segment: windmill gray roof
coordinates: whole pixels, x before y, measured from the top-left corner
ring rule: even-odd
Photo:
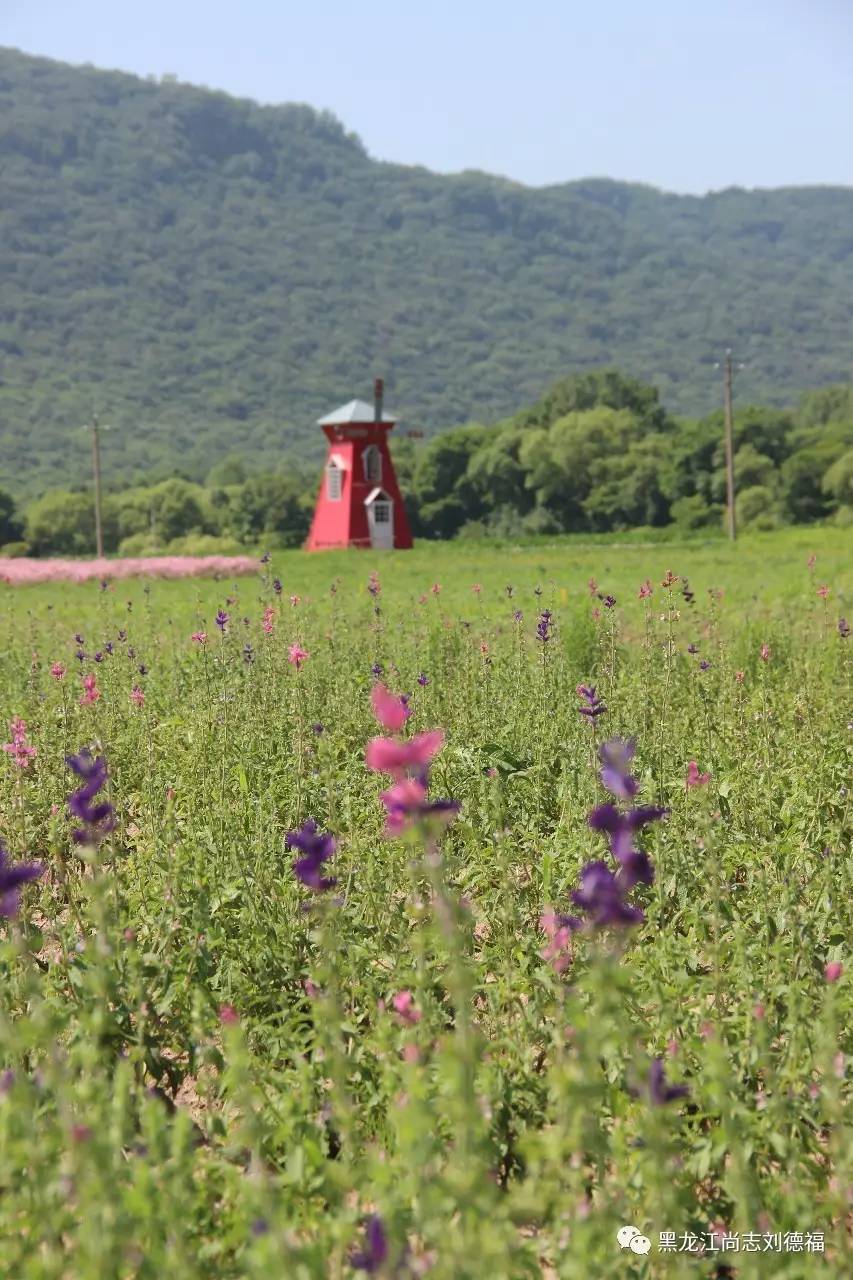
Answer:
[[[375,411],[373,406],[362,400],[354,399],[340,407],[328,415],[318,420],[317,425],[337,425],[351,423],[360,423],[367,424],[375,422]],[[393,424],[398,420],[393,416],[382,412],[382,422]]]

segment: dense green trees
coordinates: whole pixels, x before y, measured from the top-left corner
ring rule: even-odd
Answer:
[[[662,408],[656,390],[610,369],[561,380],[538,403],[493,426],[474,424],[449,430],[421,447],[405,437],[390,437],[396,469],[416,536],[430,538],[619,530],[638,526],[722,529],[725,494],[722,414],[698,421],[675,419]],[[138,555],[164,550],[214,550],[219,543],[249,546],[300,546],[307,533],[318,487],[317,469],[256,472],[234,453],[210,469],[204,486],[177,476],[108,493],[103,506],[106,550]],[[742,528],[772,528],[782,523],[834,519],[841,524],[853,521],[853,400],[842,387],[827,389],[819,406],[809,394],[790,412],[749,406],[735,416],[737,519]],[[52,490],[25,509],[25,538],[35,554],[91,553],[95,521],[90,493]],[[20,524],[9,499],[0,492],[0,530],[10,542],[20,538]],[[824,410],[835,416],[820,423]]]
[[[179,474],[214,491],[242,484],[253,470],[286,471],[292,460],[317,464],[325,444],[314,420],[354,395],[368,395],[373,374],[386,374],[388,407],[429,436],[459,423],[501,421],[567,372],[617,364],[641,379],[627,402],[619,380],[562,383],[514,425],[523,435],[600,407],[628,411],[645,438],[665,430],[662,403],[643,383],[653,382],[671,412],[703,415],[719,402],[721,387],[712,363],[729,344],[746,363],[735,387],[739,403],[787,403],[796,389],[849,379],[853,331],[853,191],[829,188],[717,192],[702,198],[672,196],[635,184],[591,180],[535,189],[475,172],[448,176],[374,160],[335,119],[304,106],[264,107],[183,85],[79,68],[0,49],[0,484],[22,498],[87,482],[89,456],[80,428],[96,409],[113,428],[103,440],[105,474],[129,487]],[[702,474],[707,511],[721,499],[704,445],[716,450],[719,434],[667,437],[672,484],[647,495],[644,480],[655,443],[573,492],[573,520],[664,519],[661,500],[694,496],[691,476]],[[456,493],[424,472],[424,519],[435,530],[486,517],[495,504],[536,525],[570,517],[556,499],[526,488],[519,468],[520,438],[503,438]],[[816,392],[799,424],[805,429],[850,420],[850,392]],[[765,411],[767,437],[750,428],[749,441],[780,469],[774,412]],[[832,504],[819,486],[793,500],[803,516]],[[208,475],[235,448],[247,459],[248,472]],[[784,503],[782,474],[760,479]]]

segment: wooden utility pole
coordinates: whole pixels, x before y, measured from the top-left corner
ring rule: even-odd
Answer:
[[[727,349],[723,363],[724,377],[725,452],[728,528],[731,541],[736,540],[735,486],[733,448],[733,411],[732,404],[733,366],[731,349]]]
[[[98,417],[94,413],[92,421],[92,449],[94,488],[95,525],[96,541],[96,554],[99,559],[104,557],[104,550],[102,520],[102,501],[99,428]]]

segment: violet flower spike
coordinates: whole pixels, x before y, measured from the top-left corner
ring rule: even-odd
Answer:
[[[7,918],[15,918],[20,908],[21,889],[24,884],[36,879],[43,874],[44,867],[37,863],[24,863],[12,864],[5,843],[0,839],[0,916]]]
[[[608,835],[612,854],[617,861],[623,862],[634,852],[633,845],[634,833],[641,827],[664,817],[668,810],[655,806],[641,806],[633,808],[626,814],[621,813],[612,803],[606,803],[593,809],[588,816],[588,825],[594,830],[603,831]]]
[[[592,861],[583,868],[580,878],[580,887],[571,894],[572,902],[586,912],[592,925],[596,927],[627,927],[642,923],[646,920],[642,911],[626,902],[624,895],[627,886],[612,873],[603,861]]]
[[[593,721],[599,716],[607,711],[606,707],[596,695],[596,686],[577,685],[576,693],[582,698],[586,705],[578,708],[579,713]]]
[[[324,878],[322,874],[323,864],[335,853],[336,843],[332,835],[328,833],[319,833],[316,821],[309,818],[299,830],[290,832],[285,836],[285,849],[298,850],[303,854],[293,862],[293,871],[299,881],[315,893],[325,892],[336,885],[336,878]]]
[[[602,785],[620,800],[631,801],[639,790],[639,782],[629,773],[629,766],[636,749],[635,739],[624,740],[614,736],[599,747],[599,757],[603,766],[599,774]]]
[[[374,1213],[366,1220],[364,1247],[351,1255],[350,1263],[353,1268],[363,1271],[371,1275],[377,1274],[387,1259],[388,1253],[388,1243],[384,1227],[380,1217]]]
[[[67,766],[83,780],[83,785],[69,797],[67,801],[69,812],[83,825],[73,832],[73,839],[80,844],[96,844],[115,827],[114,808],[108,801],[93,802],[108,780],[106,761],[101,757],[94,758],[86,748],[76,756],[70,755],[65,758]]]
[[[686,1085],[676,1085],[668,1084],[665,1079],[664,1062],[662,1058],[657,1058],[652,1061],[649,1069],[647,1085],[649,1100],[653,1105],[660,1106],[688,1096],[689,1090]]]

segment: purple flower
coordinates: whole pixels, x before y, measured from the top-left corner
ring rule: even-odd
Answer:
[[[11,864],[7,848],[4,842],[0,839],[0,916],[11,918],[17,916],[20,906],[21,888],[24,884],[41,876],[44,869],[42,865],[35,863],[25,863]]]
[[[350,1258],[350,1263],[356,1270],[360,1270],[372,1275],[378,1272],[388,1257],[388,1244],[384,1227],[379,1216],[374,1214],[367,1219],[365,1226],[365,1235],[363,1248],[353,1253]]]
[[[314,734],[318,737],[323,734],[325,730],[323,724],[318,722],[312,725],[312,730]]]
[[[523,614],[521,610],[515,610],[513,613],[513,618],[516,623],[521,623],[523,620]]]
[[[691,644],[687,646],[687,653],[691,655],[695,655],[699,652],[698,647],[695,643],[691,643]]]
[[[126,641],[127,637],[127,631],[124,629],[120,629],[117,634],[117,637],[120,642]]]
[[[688,605],[693,605],[695,596],[692,590],[691,591],[687,578],[682,578],[683,585],[681,594]]]
[[[143,677],[148,674],[148,670],[147,666],[143,663],[138,666],[138,673]]]
[[[635,852],[633,847],[634,833],[642,827],[663,817],[667,811],[656,806],[642,806],[631,809],[627,814],[623,814],[612,803],[606,803],[593,809],[588,816],[588,824],[594,830],[604,831],[608,835],[612,854],[617,861],[623,863]]]
[[[699,668],[702,672],[707,670],[711,668],[711,663],[708,659],[703,659],[699,664]]]
[[[271,555],[267,550],[260,559],[260,563],[263,565],[267,565],[271,560]]]
[[[224,632],[229,620],[229,614],[222,609],[220,609],[217,614],[215,620],[216,625],[224,634]]]
[[[112,655],[114,648],[112,642],[107,642],[104,647],[106,654]]]
[[[840,617],[837,624],[840,637],[846,639],[850,633],[850,627],[846,618]]]
[[[75,656],[80,663],[84,662],[86,658],[85,652],[81,649],[76,651]]]
[[[689,1091],[686,1085],[672,1085],[667,1083],[665,1079],[664,1062],[662,1058],[656,1058],[651,1063],[648,1075],[647,1085],[649,1100],[654,1105],[659,1106],[687,1096]]]
[[[612,873],[603,861],[594,861],[587,864],[581,872],[579,889],[572,892],[571,897],[574,904],[586,912],[591,923],[596,927],[627,926],[643,923],[645,919],[643,912],[626,901],[624,896],[628,886],[618,877]]]
[[[544,644],[550,639],[550,631],[552,616],[551,611],[546,609],[541,613],[537,627],[537,635],[540,641]]]
[[[596,695],[596,687],[592,686],[578,685],[575,692],[582,698],[586,705],[578,708],[579,713],[593,721],[599,716],[607,711],[606,707]]]
[[[108,774],[106,763],[103,757],[94,758],[89,750],[85,748],[76,756],[72,755],[66,756],[66,764],[83,782],[82,787],[68,798],[68,809],[83,825],[73,832],[74,841],[83,844],[96,844],[115,827],[113,806],[107,801],[92,802],[107,782]]]
[[[372,665],[371,670],[372,675],[377,678],[383,675],[384,669],[380,663],[377,662]]]
[[[430,683],[429,679],[424,672],[420,672],[417,678],[418,685],[422,687],[426,687]]]
[[[603,766],[599,775],[603,786],[619,799],[630,801],[639,791],[639,783],[630,775],[629,766],[636,749],[636,743],[634,739],[626,740],[615,737],[600,745],[599,756]]]
[[[95,663],[102,663],[104,655],[101,651],[97,651],[93,656]]]
[[[599,594],[599,599],[603,602],[605,607],[609,609],[615,608],[616,600],[611,594],[603,595]]]
[[[76,633],[74,638],[76,643],[81,646],[85,643],[84,639],[82,635],[78,633]]]
[[[297,878],[315,893],[325,892],[334,886],[337,881],[333,878],[322,878],[322,865],[335,853],[336,844],[333,835],[326,833],[319,833],[316,821],[309,818],[299,830],[287,833],[285,840],[285,849],[301,851],[302,855],[293,862],[293,871]]]
[[[281,595],[283,588],[282,584],[280,579],[276,577],[273,581],[272,585],[274,591],[277,595]]]
[[[246,642],[243,647],[243,659],[246,664],[251,664],[254,660],[254,651],[252,645],[248,642]]]

